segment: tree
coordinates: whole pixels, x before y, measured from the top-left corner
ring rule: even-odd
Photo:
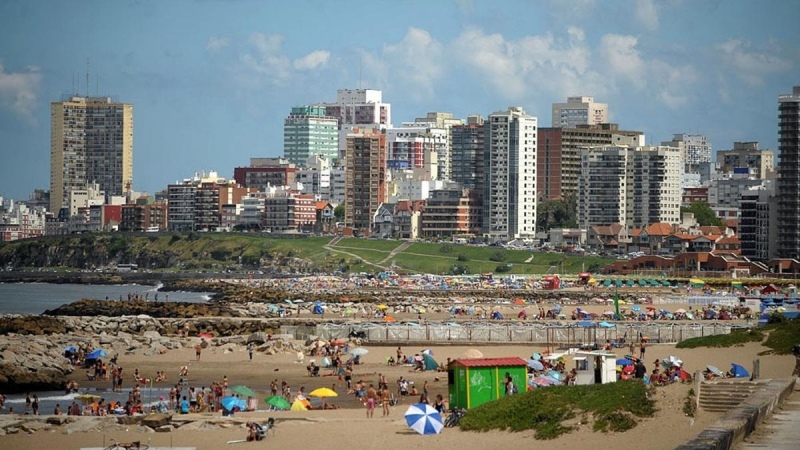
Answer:
[[[334,208],[334,215],[336,219],[337,222],[341,222],[344,221],[345,212],[345,208],[344,204],[340,204]]]
[[[700,226],[719,226],[723,225],[723,221],[717,216],[711,208],[708,203],[701,201],[697,201],[692,203],[689,207],[681,207],[681,213],[688,212],[693,213],[695,218]]]
[[[552,228],[573,228],[577,227],[577,197],[573,194],[568,194],[562,199],[548,200],[539,203],[537,214],[537,231],[546,232]]]

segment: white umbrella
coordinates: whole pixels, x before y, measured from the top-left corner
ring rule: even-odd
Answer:
[[[404,416],[409,427],[420,434],[424,435],[440,433],[444,426],[442,420],[440,413],[430,405],[425,403],[418,403],[410,405]]]
[[[685,314],[686,312],[686,310],[682,308],[679,309],[674,312],[677,314]]]
[[[722,374],[721,370],[714,366],[710,365],[708,365],[707,368],[708,371],[717,376],[722,376]]]
[[[366,349],[361,347],[356,347],[358,348],[352,349],[349,353],[353,356],[362,356],[367,354],[370,352]]]

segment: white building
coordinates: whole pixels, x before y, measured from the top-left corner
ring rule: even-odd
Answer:
[[[508,240],[517,238],[534,237],[536,230],[537,204],[536,188],[537,184],[536,162],[537,152],[537,135],[538,121],[536,117],[527,115],[521,107],[512,107],[505,111],[500,111],[490,114],[487,121],[486,152],[484,156],[484,171],[483,224],[486,236],[493,240]]]
[[[344,204],[345,200],[346,170],[342,167],[331,169],[331,180],[327,200],[335,205]]]
[[[77,215],[79,208],[99,205],[103,205],[105,201],[105,191],[101,190],[99,183],[91,183],[82,188],[73,188],[68,191],[69,216],[71,217]]]
[[[749,175],[749,173],[742,173],[729,175],[711,181],[709,185],[708,196],[708,203],[712,210],[716,213],[718,217],[725,219],[730,218],[738,218],[740,214],[740,201],[742,194],[747,193],[750,189],[762,187],[766,180],[762,180]]]
[[[318,105],[293,107],[290,114],[284,121],[284,157],[300,168],[312,155],[323,155],[328,158],[333,159],[338,157],[338,121],[336,117],[327,116],[325,107]]]
[[[679,223],[681,199],[681,167],[680,152],[677,148],[664,146],[632,147],[606,146],[581,149],[581,172],[578,195],[578,220],[580,228],[587,229],[594,225],[606,226],[620,222],[629,230],[658,222]]]
[[[382,102],[382,91],[369,89],[339,89],[337,93],[336,102],[321,104],[325,109],[325,116],[335,117],[338,121],[338,153],[340,158],[344,156],[347,135],[353,132],[355,128],[366,129],[377,129],[384,130],[391,127],[391,104]]]
[[[391,169],[409,170],[421,170],[425,175],[427,180],[442,179],[439,164],[442,155],[447,153],[448,135],[448,130],[444,128],[437,128],[411,122],[405,122],[401,128],[391,128],[387,130],[387,148],[388,154],[387,167]]]
[[[574,128],[578,125],[595,125],[609,122],[608,104],[604,103],[595,103],[593,97],[583,96],[567,97],[567,103],[552,103],[552,127],[570,128]]]
[[[304,185],[303,193],[312,194],[319,198],[328,198],[330,190],[331,176],[331,168],[330,159],[320,155],[311,155],[305,163],[303,168],[298,169],[295,175],[295,181]]]
[[[685,168],[687,172],[696,172],[699,170],[698,166],[703,163],[707,163],[711,161],[712,144],[707,139],[705,135],[700,135],[682,134],[674,134],[672,141],[661,142],[663,146],[676,147],[680,149],[682,159],[685,164]]]
[[[446,131],[446,140],[443,146],[437,149],[438,163],[438,174],[437,178],[441,180],[452,180],[452,126],[459,126],[464,124],[464,120],[452,117],[452,113],[438,112],[430,112],[423,118],[416,118],[414,123],[420,126],[424,126],[429,129],[437,129]]]

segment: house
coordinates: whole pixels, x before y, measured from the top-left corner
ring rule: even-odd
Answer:
[[[671,224],[663,222],[659,222],[640,229],[634,229],[631,233],[632,243],[628,250],[639,251],[649,254],[661,254],[661,250],[665,243],[667,237],[674,233],[675,229]]]
[[[628,237],[625,227],[619,223],[615,223],[607,226],[599,225],[591,226],[588,231],[587,242],[587,246],[600,250],[609,251],[615,251],[619,249],[621,242],[627,241]]]
[[[395,204],[394,219],[394,236],[398,239],[416,239],[419,237],[421,221],[421,215],[425,208],[425,200],[400,200]]]
[[[335,216],[334,211],[335,209],[331,203],[327,201],[317,201],[315,205],[316,219],[315,232],[320,233],[329,233],[333,232],[335,223]]]
[[[396,204],[384,202],[380,204],[373,215],[372,221],[371,232],[372,237],[384,238],[395,237],[395,216],[394,218]]]
[[[644,274],[650,271],[656,274],[680,277],[685,276],[692,276],[698,272],[705,272],[707,276],[722,276],[727,277],[733,274],[737,276],[754,276],[769,272],[768,267],[762,263],[751,261],[747,258],[736,254],[718,254],[710,252],[696,252],[690,251],[671,256],[646,255],[626,261],[617,261],[602,268],[601,273],[625,275],[633,273]]]

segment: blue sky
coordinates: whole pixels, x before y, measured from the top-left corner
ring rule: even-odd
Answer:
[[[105,1],[7,0],[0,2],[0,195],[24,200],[34,188],[49,188],[49,104],[67,94],[86,91],[86,67],[89,59],[89,94],[109,95],[134,104],[134,188],[152,193],[199,170],[214,170],[231,178],[234,167],[248,165],[250,157],[282,156],[282,122],[292,106],[334,100],[337,88],[379,88],[393,109],[393,123],[409,121],[430,111],[449,111],[460,117],[489,113],[516,104],[539,118],[541,126],[550,126],[550,105],[572,95],[590,95],[609,104],[611,119],[625,129],[645,131],[648,143],[658,143],[680,132],[707,134],[715,150],[732,148],[732,141],[760,140],[762,148],[777,149],[777,96],[800,84],[800,2],[784,0],[738,1],[669,0],[385,1],[250,1],[246,0],[152,1]]]

